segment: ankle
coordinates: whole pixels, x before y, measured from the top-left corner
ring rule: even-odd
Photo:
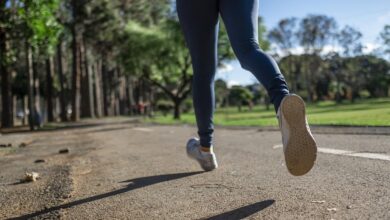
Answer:
[[[212,146],[208,147],[205,147],[201,146],[200,148],[201,152],[206,153],[212,153]]]

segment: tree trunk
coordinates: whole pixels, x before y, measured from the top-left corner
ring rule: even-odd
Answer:
[[[80,117],[80,70],[79,41],[79,37],[78,37],[76,24],[73,24],[72,29],[72,39],[73,37],[72,45],[73,63],[72,67],[73,71],[72,82],[72,115],[71,120],[74,121],[79,121]],[[75,0],[73,0],[73,7],[75,7]],[[76,12],[75,8],[73,8],[73,12]],[[77,15],[72,15],[75,16]]]
[[[58,70],[58,74],[60,86],[60,115],[61,121],[67,121],[67,108],[66,110],[67,104],[65,96],[65,79],[63,69],[62,49],[62,43],[61,40],[57,46],[57,58]]]
[[[46,59],[46,90],[47,108],[47,118],[49,122],[53,122],[54,121],[53,110],[53,77],[54,69],[53,60],[51,56],[50,58]]]
[[[181,113],[180,110],[181,101],[179,100],[175,100],[174,103],[174,118],[175,120],[179,120],[180,118]]]
[[[270,108],[270,97],[266,94],[264,98],[264,100],[267,112]]]
[[[96,117],[101,117],[103,116],[102,111],[102,101],[101,90],[102,92],[101,85],[101,70],[99,61],[98,60],[94,66],[94,75],[95,83],[94,81],[95,86],[94,88],[95,106]]]
[[[129,110],[128,111],[130,115],[132,115],[134,114],[133,109],[133,107],[135,104],[133,92],[133,81],[130,76],[128,76],[126,77],[126,81],[127,89],[126,87],[127,99],[127,105]]]
[[[95,103],[93,94],[94,91],[93,86],[93,73],[92,69],[93,67],[87,62],[86,64],[88,72],[87,76],[88,82],[88,88],[89,104],[90,114],[92,118],[96,117],[96,115],[94,107]]]
[[[108,116],[109,114],[108,97],[108,84],[107,69],[106,65],[105,56],[103,56],[102,61],[101,68],[102,78],[103,96],[103,108],[104,116]]]
[[[35,130],[35,124],[34,115],[35,115],[33,90],[34,86],[33,67],[32,60],[32,56],[31,49],[28,42],[26,40],[26,58],[28,86],[28,109],[29,111],[28,118],[30,130]]]
[[[340,81],[337,77],[336,80],[336,85],[337,83],[336,88],[336,98],[335,96],[336,100],[336,103],[341,103],[341,97],[342,99],[341,95],[340,86]]]
[[[128,111],[126,102],[127,102],[128,98],[127,100],[126,84],[126,80],[125,76],[120,76],[119,93],[119,101],[120,115],[126,115]]]
[[[23,96],[22,99],[22,103],[23,115],[22,124],[23,126],[28,124],[28,118],[27,114],[28,110],[28,96]]]
[[[42,118],[41,105],[40,85],[39,75],[38,68],[38,64],[37,62],[33,60],[32,66],[33,72],[33,83],[34,99],[34,107],[33,105],[34,111],[34,121],[36,126],[41,127],[43,122]]]
[[[81,80],[82,81],[81,86],[81,93],[82,91],[81,100],[81,117],[94,117],[93,105],[93,98],[91,97],[92,93],[91,74],[88,63],[87,49],[84,38],[83,40],[80,40],[80,48],[81,68],[82,72],[81,70],[82,75]]]
[[[308,68],[304,71],[306,71],[305,84],[306,82],[307,99],[307,102],[310,103],[312,102],[312,98],[311,85],[311,79],[310,74]]]
[[[154,109],[153,107],[155,103],[155,99],[154,94],[155,94],[154,89],[152,85],[150,85],[149,101],[149,105],[148,107],[149,113],[149,117],[153,117],[154,115]]]
[[[16,95],[13,95],[12,98],[12,125],[15,126],[17,121],[17,109],[18,99]]]
[[[119,94],[119,74],[120,74],[119,69],[117,66],[113,71],[113,81],[114,87],[111,91],[111,103],[113,115],[117,116],[120,115],[120,108],[119,99],[120,101]]]
[[[8,68],[6,62],[7,44],[6,39],[6,35],[5,31],[2,27],[0,30],[0,65],[1,77],[2,99],[2,124],[1,122],[2,127],[12,127],[13,123],[12,122],[12,107],[11,105],[12,101],[11,80],[11,76],[9,72],[8,73]],[[1,5],[0,14],[1,18],[0,22],[3,22],[4,16],[5,16],[3,11],[5,6],[5,2],[4,1]]]
[[[298,78],[300,71],[300,66],[295,65],[298,63],[295,60],[294,56],[292,55],[291,54],[290,63],[291,61],[290,65],[292,66],[293,64],[295,68],[293,68],[295,69],[291,68],[292,73],[291,71],[292,76],[293,74],[292,79],[293,79],[292,86],[293,93],[298,93]],[[299,63],[298,65],[300,65]]]

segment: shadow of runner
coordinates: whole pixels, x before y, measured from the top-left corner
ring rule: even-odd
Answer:
[[[234,220],[241,219],[245,218],[266,208],[272,205],[275,201],[276,200],[265,200],[260,202],[259,202],[249,205],[227,212],[214,216],[206,218],[204,219],[213,220],[223,220],[230,219]]]
[[[144,177],[132,179],[120,182],[121,183],[130,183],[126,187],[113,191],[74,201],[39,211],[14,218],[8,218],[11,219],[26,219],[35,217],[55,211],[62,209],[66,209],[75,206],[94,201],[102,199],[124,193],[129,191],[148,186],[164,182],[182,178],[198,174],[203,173],[203,170],[198,172],[191,172],[183,173],[169,174],[153,176]]]

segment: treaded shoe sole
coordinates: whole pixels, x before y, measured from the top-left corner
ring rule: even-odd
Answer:
[[[281,105],[281,112],[283,116],[288,124],[289,128],[289,139],[286,146],[284,150],[286,165],[289,171],[292,175],[299,176],[303,175],[309,172],[312,168],[316,159],[317,152],[317,148],[316,143],[313,137],[310,133],[306,126],[305,115],[305,104],[301,97],[294,95],[289,95],[282,101]]]

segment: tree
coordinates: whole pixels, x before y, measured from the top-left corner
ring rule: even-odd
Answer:
[[[296,55],[290,54],[290,55],[282,57],[279,61],[279,66],[281,70],[285,75],[291,91],[296,93],[299,92],[302,87],[302,82],[303,82],[302,78],[303,64],[303,60],[300,55]]]
[[[296,37],[296,25],[297,19],[295,18],[287,18],[279,21],[278,25],[269,31],[271,32],[268,33],[268,37],[273,44],[274,42],[283,53],[283,55],[287,56],[291,54],[292,52],[292,48],[293,50],[296,45],[297,40]]]
[[[145,27],[149,27],[160,23],[168,16],[173,16],[169,14],[171,4],[171,0],[121,0],[119,9],[121,10],[121,14],[124,15],[124,19],[127,21],[129,20],[134,21]]]
[[[54,121],[53,108],[54,110],[53,95],[54,91],[53,87],[54,69],[54,62],[52,57],[50,57],[46,59],[46,91],[47,111],[47,119],[49,122],[53,122]]]
[[[227,85],[225,81],[221,79],[217,79],[215,82],[215,88],[216,100],[217,106],[221,107],[224,106],[228,105],[228,100],[229,90]]]
[[[174,119],[180,119],[181,105],[191,92],[192,72],[191,63],[191,59],[185,44],[184,38],[179,24],[177,20],[168,20],[160,27],[153,27],[147,28],[135,23],[129,23],[127,27],[128,37],[128,41],[126,49],[121,57],[125,58],[124,62],[127,68],[133,69],[137,71],[138,75],[150,82],[154,86],[163,91],[174,104]],[[222,44],[223,46],[220,45],[220,57],[223,59],[231,58],[230,51],[224,46],[228,44]],[[220,35],[227,38],[225,32]]]
[[[383,45],[383,53],[388,60],[390,60],[390,25],[385,25],[383,29],[380,34],[380,39]]]
[[[336,81],[336,86],[335,84],[336,90],[335,95],[335,99],[337,103],[340,103],[345,96],[347,94],[342,94],[341,92],[341,88],[345,80],[345,76],[343,68],[344,62],[344,58],[340,57],[338,53],[332,53],[327,55],[325,62],[326,62],[326,67],[330,74]]]
[[[80,118],[80,95],[81,73],[81,60],[79,51],[81,38],[81,34],[80,32],[82,20],[83,1],[71,0],[71,8],[73,19],[71,26],[72,42],[72,110],[71,121],[78,121]]]
[[[266,36],[267,30],[262,17],[259,16],[258,19],[258,37],[259,45],[262,50],[267,51],[270,49],[270,43],[267,39]]]
[[[60,115],[61,121],[67,121],[67,112],[66,105],[67,107],[66,97],[65,92],[66,94],[65,87],[65,78],[63,64],[63,49],[62,38],[60,35],[59,41],[57,47],[57,62],[58,68],[57,73],[58,71],[58,76],[60,88]]]
[[[314,83],[316,77],[318,77],[318,72],[321,64],[321,60],[319,56],[323,50],[324,46],[334,38],[337,25],[336,21],[332,18],[324,15],[309,15],[302,19],[300,23],[300,28],[297,34],[300,44],[304,49],[306,56],[304,68],[304,73],[306,85],[307,95],[307,101],[310,102],[313,100],[314,88],[313,81]]]
[[[350,84],[352,91],[353,99],[359,96],[359,92],[366,88],[372,98],[380,97],[384,97],[388,96],[388,86],[390,83],[390,76],[388,73],[390,69],[390,65],[386,60],[370,55],[362,55],[351,58],[349,66],[353,71],[350,75],[353,75],[353,80]]]
[[[160,55],[151,60],[155,65],[154,67],[142,66],[142,75],[153,85],[160,89],[170,98],[174,105],[174,118],[179,120],[181,111],[180,107],[183,102],[191,92],[192,72],[190,55],[185,47],[184,39],[178,22],[174,20],[167,20],[165,24],[158,35],[153,38],[155,39],[150,38],[150,42],[149,46],[155,45],[154,52]]]
[[[23,35],[25,42],[26,68],[27,69],[28,93],[29,121],[30,129],[33,130],[38,125],[39,125],[37,120],[38,116],[37,109],[39,108],[34,100],[33,93],[33,86],[34,82],[33,71],[33,53],[37,56],[40,55],[48,57],[52,56],[54,52],[54,48],[57,43],[58,36],[62,30],[62,26],[57,22],[55,14],[59,6],[59,0],[25,0],[18,2],[19,6],[18,13],[19,14],[23,29]]]
[[[327,43],[328,43],[334,38],[337,26],[337,24],[334,18],[323,15],[309,15],[302,19],[300,23],[300,28],[297,34],[298,35],[298,39],[301,45],[305,49],[305,53],[312,54],[320,54]]]
[[[274,28],[269,32],[268,37],[271,42],[275,43],[282,52],[283,56],[288,57],[284,60],[286,65],[283,65],[283,72],[286,76],[286,80],[290,82],[291,86],[290,86],[292,91],[295,92],[297,91],[297,80],[299,72],[295,71],[293,66],[295,62],[294,61],[294,56],[291,56],[293,49],[297,46],[296,29],[296,24],[297,18],[288,18],[286,19],[282,19],[275,28]]]
[[[253,98],[253,94],[247,88],[240,86],[234,86],[230,89],[229,98],[229,102],[232,104],[237,106],[239,111],[241,112],[241,109],[243,104],[250,105]]]
[[[0,69],[1,75],[2,111],[2,116],[1,123],[2,127],[12,127],[13,124],[12,119],[13,118],[12,113],[12,107],[11,102],[12,104],[11,81],[11,75],[8,69],[9,65],[8,49],[7,42],[7,37],[10,33],[9,12],[6,5],[10,1],[2,1],[0,4]]]
[[[363,46],[361,42],[362,34],[357,30],[349,26],[345,26],[337,36],[337,39],[339,43],[342,47],[344,56],[352,56],[356,54],[361,54]]]

